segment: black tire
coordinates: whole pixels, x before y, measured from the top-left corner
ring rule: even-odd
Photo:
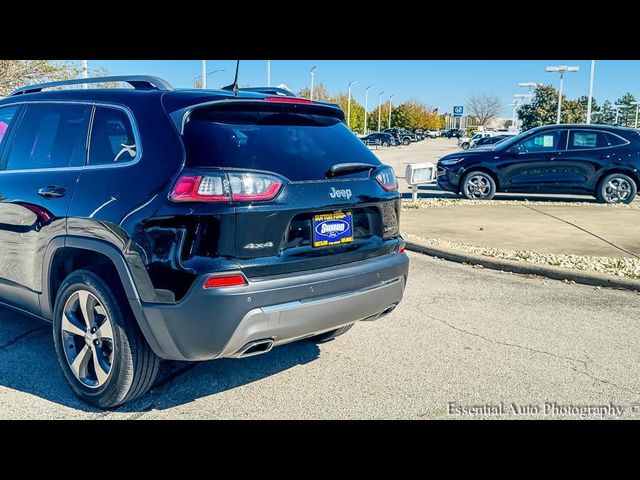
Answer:
[[[618,204],[616,203],[628,204],[633,201],[637,193],[637,186],[634,180],[628,176],[620,173],[614,173],[606,176],[599,182],[596,192],[596,197],[599,203]]]
[[[309,338],[309,340],[318,343],[322,343],[327,342],[336,338],[337,337],[346,333],[352,328],[354,324],[352,323],[331,331],[320,334]]]
[[[466,174],[462,180],[460,189],[463,196],[468,199],[475,200],[489,200],[493,198],[496,192],[496,184],[493,178],[488,174],[484,172],[476,170]]]
[[[404,146],[405,145],[406,146],[410,144],[410,139],[406,138],[404,138],[402,142]]]
[[[115,407],[139,397],[146,393],[152,386],[157,377],[161,361],[150,348],[131,313],[125,298],[119,298],[104,280],[92,272],[84,270],[79,270],[69,275],[63,282],[57,294],[54,311],[53,330],[54,344],[59,363],[67,381],[76,395],[85,402],[103,409]],[[67,357],[69,351],[77,351],[77,347],[67,344],[78,341],[82,344],[79,334],[63,334],[63,310],[74,300],[70,297],[81,299],[85,292],[89,293],[93,300],[105,313],[103,322],[110,321],[112,337],[111,344],[111,362],[106,379],[101,386],[94,362],[93,369],[87,365],[83,368],[89,378],[92,370],[97,380],[93,386],[89,386],[76,376],[73,372]],[[96,315],[101,316],[96,308],[92,308],[95,326],[98,321]],[[78,319],[74,318],[75,325],[83,325]],[[88,362],[97,357],[90,355]],[[63,335],[68,343],[63,345]]]
[[[382,146],[385,147],[389,147],[389,143],[385,141],[386,142],[383,142]]]
[[[461,148],[465,150],[469,149],[470,146],[468,142],[464,142],[461,144]]]

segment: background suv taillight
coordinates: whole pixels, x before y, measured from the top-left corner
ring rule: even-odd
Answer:
[[[276,197],[282,186],[282,181],[273,175],[250,172],[217,172],[212,174],[202,175],[184,174],[178,179],[170,195],[171,200],[177,202],[228,202],[232,201],[243,202],[268,201]]]

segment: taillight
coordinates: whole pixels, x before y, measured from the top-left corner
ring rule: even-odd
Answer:
[[[249,172],[220,172],[215,174],[203,175],[183,175],[177,181],[170,195],[171,200],[177,202],[230,202],[231,200],[241,202],[264,201],[273,199],[279,192],[283,183],[275,176],[265,174]]]
[[[226,275],[218,275],[207,278],[203,286],[204,289],[219,288],[226,287],[243,286],[247,285],[246,278],[241,274],[228,274]]]
[[[398,253],[401,254],[405,253],[406,249],[406,243],[402,243],[399,247],[398,249]]]
[[[394,191],[398,190],[398,183],[394,172],[391,167],[387,167],[378,173],[375,178],[381,186],[385,191]]]
[[[269,175],[253,173],[244,173],[230,172],[228,173],[233,201],[262,201],[274,199],[283,184],[277,178]]]

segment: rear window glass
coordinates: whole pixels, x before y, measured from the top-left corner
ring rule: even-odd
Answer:
[[[322,115],[281,111],[195,111],[185,128],[184,139],[188,165],[263,170],[278,173],[293,181],[324,179],[327,171],[336,163],[366,162],[375,165],[381,164],[373,153],[337,118]],[[363,176],[366,172],[352,175]]]

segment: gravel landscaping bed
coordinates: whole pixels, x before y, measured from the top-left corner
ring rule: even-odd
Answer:
[[[506,205],[543,206],[586,206],[598,208],[617,208],[640,209],[640,202],[635,202],[631,204],[601,204],[593,202],[564,202],[542,201],[514,200],[484,200],[452,199],[430,198],[426,199],[419,199],[414,203],[410,200],[402,200],[402,210],[415,209],[424,209],[449,206],[463,206]]]
[[[512,260],[594,272],[603,273],[633,279],[640,279],[640,259],[631,257],[604,257],[584,256],[572,254],[561,254],[541,253],[525,250],[511,250],[471,245],[433,238],[428,238],[403,232],[403,237],[407,240],[435,247],[442,247],[467,253],[508,260]]]

